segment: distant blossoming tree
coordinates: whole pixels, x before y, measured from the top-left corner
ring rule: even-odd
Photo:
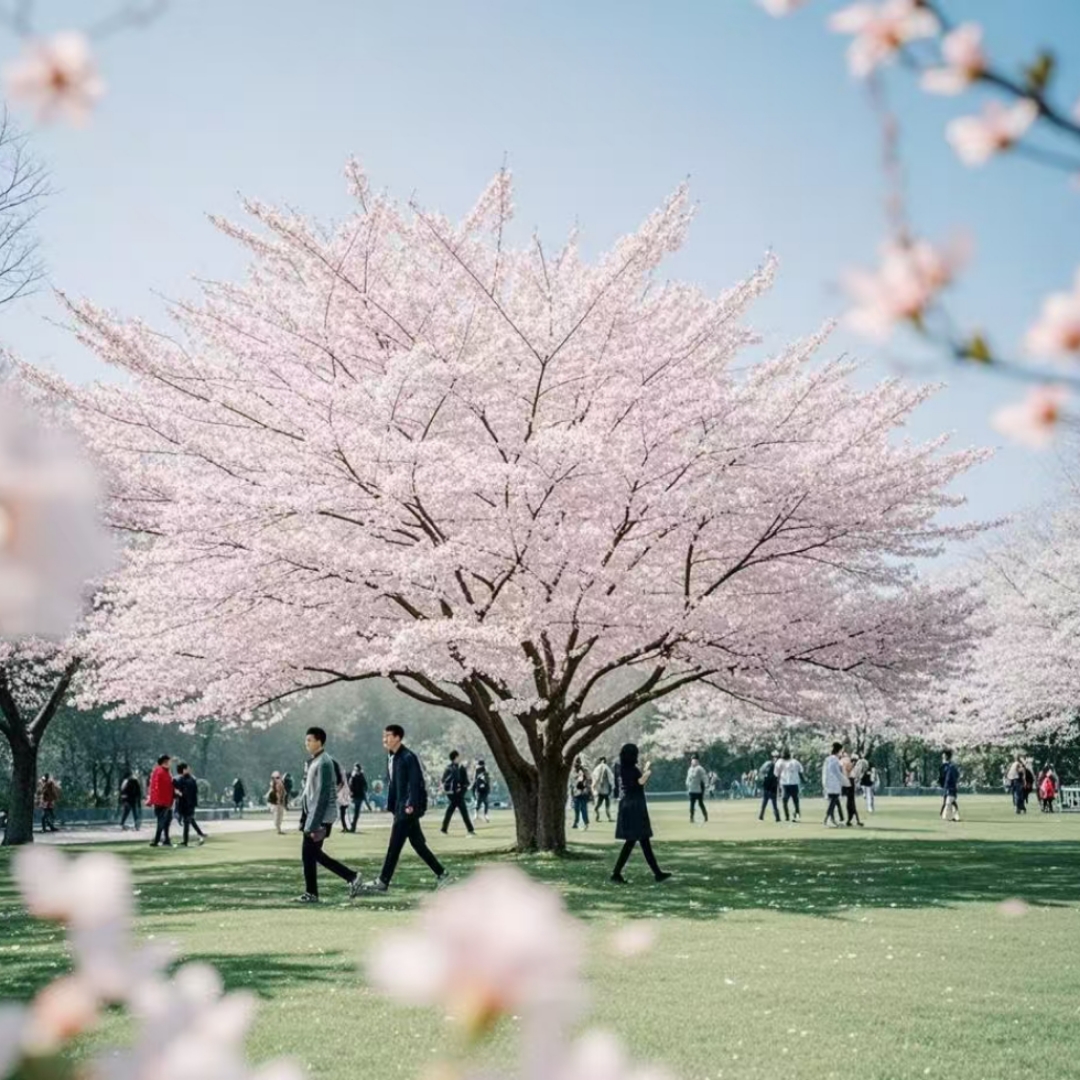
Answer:
[[[332,683],[385,677],[404,695],[467,717],[483,735],[514,799],[521,848],[563,848],[565,787],[571,760],[638,708],[698,683],[717,695],[795,712],[802,697],[858,682],[898,694],[954,663],[966,647],[970,602],[964,591],[919,584],[913,565],[974,527],[940,524],[937,513],[960,502],[948,486],[982,455],[899,441],[894,432],[931,391],[892,381],[856,391],[846,362],[814,363],[818,335],[751,366],[742,351],[755,340],[741,316],[772,279],[772,263],[718,299],[656,274],[663,257],[683,243],[691,208],[681,188],[635,232],[590,265],[572,239],[560,250],[507,244],[511,183],[501,172],[461,223],[375,195],[355,164],[348,173],[359,210],[334,232],[251,202],[259,233],[220,223],[255,256],[246,283],[207,285],[203,305],[179,307],[176,339],[81,303],[72,307],[82,339],[128,380],[83,389],[24,366],[26,377],[66,402],[110,471],[112,523],[135,539],[90,628],[89,698],[184,719],[274,711],[293,695]]]

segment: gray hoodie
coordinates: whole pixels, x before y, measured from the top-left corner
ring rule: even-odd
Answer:
[[[332,758],[324,750],[314,757],[309,764],[305,781],[301,806],[301,829],[305,832],[311,832],[328,823],[332,824],[339,818],[336,795],[336,775]]]

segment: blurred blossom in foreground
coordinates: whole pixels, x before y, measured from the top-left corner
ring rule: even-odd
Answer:
[[[47,429],[23,403],[10,396],[0,396],[0,637],[31,635],[56,636],[66,633],[79,613],[87,582],[105,572],[111,563],[111,544],[98,519],[99,486],[94,471],[75,445],[59,432]]]
[[[641,955],[651,950],[655,944],[656,934],[651,924],[643,921],[637,921],[620,926],[610,937],[610,949],[618,956],[628,958]]]
[[[1023,900],[1019,898],[1011,898],[1003,901],[998,905],[998,909],[999,913],[1007,917],[1019,917],[1027,914],[1030,910],[1029,905]]]
[[[21,55],[4,68],[5,91],[10,101],[32,108],[39,122],[49,122],[59,117],[77,126],[85,125],[93,108],[104,92],[104,85],[98,73],[88,40],[78,31],[66,31],[47,39],[30,40],[26,43]]]
[[[892,59],[902,46],[913,40],[934,36],[939,31],[939,23],[935,15],[914,0],[887,0],[883,3],[860,2],[849,6],[834,14],[829,21],[830,28],[836,32],[855,36],[848,49],[848,63],[852,74],[860,78],[866,77],[878,66]]]
[[[658,1068],[646,1066],[637,1066],[628,1060],[618,1038],[601,1031],[591,1031],[586,1033],[572,1046],[564,1067],[559,1074],[558,1080],[666,1080],[669,1074]]]
[[[1012,147],[1034,123],[1038,116],[1038,107],[1034,101],[1023,99],[1008,107],[995,100],[988,102],[980,115],[960,117],[947,124],[946,135],[948,141],[964,164],[974,167],[984,164],[995,155]]]
[[[1033,354],[1046,357],[1080,356],[1080,271],[1077,271],[1072,292],[1053,293],[1045,299],[1039,316],[1026,335],[1026,347]]]
[[[481,870],[463,884],[439,893],[424,909],[415,928],[386,934],[368,963],[373,984],[399,1000],[412,1005],[443,1005],[474,1037],[484,1033],[504,1014],[541,1009],[560,1013],[577,1006],[581,998],[580,962],[583,941],[579,925],[566,911],[558,894],[513,868],[495,867]]]
[[[951,283],[960,267],[966,262],[969,254],[969,243],[958,237],[941,249],[924,240],[902,243],[894,241],[883,244],[880,263],[877,271],[853,270],[844,275],[844,285],[856,304],[847,317],[848,324],[857,332],[875,340],[884,340],[897,323],[908,321],[918,322],[939,292]]]
[[[1062,417],[1063,408],[1069,396],[1067,388],[1054,386],[1034,387],[1022,401],[1002,408],[993,414],[991,420],[992,428],[1016,443],[1035,449],[1044,449],[1051,443]]]
[[[942,41],[942,53],[946,66],[927,70],[922,76],[921,85],[927,92],[946,95],[960,94],[986,70],[987,59],[982,47],[983,29],[976,24],[968,23],[958,27],[947,35]]]
[[[806,4],[809,0],[758,0],[758,4],[769,14],[775,17],[781,17],[792,13]]]

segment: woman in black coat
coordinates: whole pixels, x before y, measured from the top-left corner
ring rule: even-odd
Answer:
[[[611,876],[612,881],[619,884],[627,884],[622,872],[636,844],[640,844],[643,855],[657,882],[665,881],[673,875],[661,870],[656,860],[651,843],[652,832],[645,796],[645,786],[651,773],[647,762],[644,773],[638,767],[639,748],[633,744],[625,744],[620,752],[619,766],[622,797],[619,806],[615,837],[625,841]]]

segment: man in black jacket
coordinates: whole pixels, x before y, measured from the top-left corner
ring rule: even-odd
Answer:
[[[386,797],[386,809],[394,816],[386,857],[379,878],[364,887],[365,892],[387,892],[406,840],[436,876],[438,888],[449,882],[449,874],[428,847],[421,828],[420,819],[427,810],[427,795],[422,769],[416,756],[403,745],[404,730],[400,725],[392,724],[386,727],[383,734],[383,744],[389,755]]]
[[[361,764],[356,763],[348,778],[349,787],[353,813],[350,832],[356,833],[361,810],[367,799],[367,791],[368,783]]]
[[[195,814],[198,801],[198,788],[196,779],[192,776],[187,764],[182,762],[178,766],[178,775],[174,783],[177,799],[177,809],[183,825],[183,837],[180,846],[188,846],[189,836],[189,829],[193,828],[198,836],[198,844],[203,844],[206,837],[196,820]]]
[[[460,812],[469,836],[476,836],[465,799],[469,788],[469,778],[465,766],[459,763],[459,752],[453,749],[449,756],[449,764],[442,777],[442,786],[448,802],[441,829],[442,834],[448,834],[448,828],[455,810]]]

